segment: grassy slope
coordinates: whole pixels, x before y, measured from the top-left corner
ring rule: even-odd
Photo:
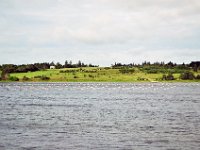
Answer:
[[[143,82],[145,81],[141,81],[137,79],[139,78],[144,78],[146,82],[147,81],[150,81],[161,80],[163,74],[159,73],[153,74],[147,74],[143,72],[142,72],[137,68],[135,68],[135,72],[133,73],[123,74],[119,72],[119,69],[107,69],[99,67],[100,68],[95,68],[85,67],[87,68],[82,68],[82,72],[80,68],[73,68],[59,69],[40,71],[24,73],[13,73],[9,75],[14,76],[15,76],[19,78],[21,82],[24,76],[25,76],[31,79],[28,81],[42,81],[42,80],[38,78],[33,78],[36,76],[41,76],[43,75],[51,78],[48,81],[54,82],[59,81],[78,82],[100,81],[111,82],[119,82],[117,81],[124,82],[134,82],[138,81]],[[180,74],[173,74],[175,78],[179,79],[178,78]],[[66,72],[62,73],[59,71],[67,71],[65,70],[70,71],[70,70],[73,72]]]

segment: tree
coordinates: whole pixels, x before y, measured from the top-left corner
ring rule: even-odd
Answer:
[[[188,65],[193,68],[195,66],[200,67],[200,61],[193,61]]]
[[[193,73],[188,71],[186,72],[185,72],[180,75],[180,79],[185,80],[191,80],[195,79],[195,77]]]
[[[197,72],[198,70],[198,68],[196,64],[194,64],[193,71]]]
[[[69,65],[67,60],[66,59],[64,66],[66,69],[68,66]]]
[[[37,69],[38,67],[38,70],[42,70],[49,69],[50,68],[50,64],[46,62],[42,63],[34,63],[34,65]],[[53,64],[53,66],[54,66],[54,65]]]
[[[174,62],[172,62],[171,61],[166,64],[169,68],[175,67],[174,66],[176,65],[172,63]]]
[[[69,64],[72,65],[72,61],[70,60]]]
[[[5,64],[3,65],[2,66],[2,71],[5,73],[11,73],[16,71],[17,67],[17,65],[11,64]]]
[[[57,70],[58,69],[61,69],[62,67],[62,66],[58,61],[55,66]]]
[[[145,60],[142,64],[142,66],[147,66],[151,65],[151,63],[146,61]]]
[[[53,60],[50,64],[50,66],[55,66],[55,64]]]
[[[80,60],[79,59],[77,66],[78,67],[82,67],[82,64]]]

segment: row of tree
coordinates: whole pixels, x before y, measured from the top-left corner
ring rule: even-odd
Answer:
[[[141,64],[130,63],[128,64],[116,63],[116,62],[110,66],[112,66],[112,68],[128,67],[156,67],[171,68],[176,67],[180,69],[187,69],[191,68],[195,71],[200,70],[200,61],[192,61],[191,63],[187,64],[184,63],[180,64],[175,63],[171,62],[171,61],[167,63],[163,62],[155,62],[153,63],[146,61]]]
[[[162,61],[163,62],[156,62],[152,63],[148,61],[145,61],[140,64],[137,64],[133,63],[125,64],[114,62],[116,63],[112,64],[112,67],[131,67],[138,66],[136,67],[141,66],[168,66],[172,67],[177,65],[177,64],[170,61],[171,62],[166,63]],[[184,62],[183,65],[185,65]]]
[[[9,73],[16,73],[27,72],[31,72],[43,70],[51,68],[49,67],[51,66],[55,66],[56,69],[67,68],[71,68],[88,67],[97,67],[96,65],[88,64],[84,64],[83,62],[79,61],[78,62],[73,64],[72,61],[69,61],[68,63],[67,59],[64,64],[63,66],[61,63],[57,62],[57,63],[52,62],[50,63],[47,62],[43,63],[25,64],[20,65],[10,64],[6,64],[0,65],[1,77],[1,79],[6,79]]]

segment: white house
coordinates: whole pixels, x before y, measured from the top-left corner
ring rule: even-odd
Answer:
[[[50,69],[55,69],[55,66],[50,66]]]

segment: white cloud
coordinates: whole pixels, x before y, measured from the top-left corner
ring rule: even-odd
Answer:
[[[196,42],[200,37],[200,19],[200,0],[94,0],[41,0],[34,0],[30,1],[22,0],[0,0],[0,52],[13,47],[18,52],[14,55],[22,55],[21,49],[27,49],[28,53],[33,53],[37,51],[38,57],[43,57],[51,59],[55,58],[51,54],[52,48],[58,50],[61,54],[55,57],[62,57],[62,53],[71,52],[70,56],[75,59],[86,59],[95,61],[94,56],[96,54],[108,59],[103,61],[109,65],[113,61],[131,60],[132,55],[129,54],[129,51],[134,53],[137,48],[142,46],[141,55],[137,55],[137,60],[148,59],[155,61],[162,59],[167,60],[170,55],[174,56],[174,60],[187,61],[190,59],[200,59],[197,55],[189,55],[185,53],[180,53],[186,49],[190,50],[195,48],[194,52],[198,54],[200,47]],[[0,56],[0,63],[6,63],[6,58],[9,62],[9,51]],[[40,54],[37,50],[48,49],[48,53],[44,56]],[[29,55],[29,60],[36,60],[35,55]],[[19,58],[16,62],[22,62]],[[174,53],[169,53],[168,51],[174,51]],[[154,55],[149,55],[154,51]]]

